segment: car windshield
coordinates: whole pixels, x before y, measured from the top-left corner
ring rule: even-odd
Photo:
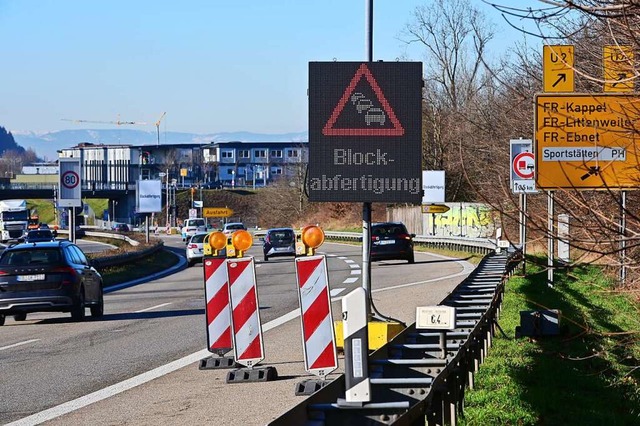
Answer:
[[[13,250],[4,253],[4,254],[0,259],[0,265],[5,266],[19,266],[36,265],[55,264],[60,263],[61,259],[59,250],[56,248],[44,248],[34,249],[30,246],[28,249],[20,250]]]
[[[191,219],[193,220],[189,220],[187,226],[196,227],[205,226],[205,221],[202,219]]]

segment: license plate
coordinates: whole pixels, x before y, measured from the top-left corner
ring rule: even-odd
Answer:
[[[274,251],[280,252],[284,251],[288,251],[290,249],[286,247],[279,247],[274,249],[276,250]]]
[[[395,244],[395,240],[381,240],[380,242],[379,240],[379,245],[388,245]]]
[[[45,274],[36,274],[32,275],[18,275],[17,277],[17,281],[29,282],[30,281],[37,281],[44,280],[45,278]]]

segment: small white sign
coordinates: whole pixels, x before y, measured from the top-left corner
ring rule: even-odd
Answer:
[[[527,180],[512,180],[512,193],[537,193],[538,191],[535,186],[535,180],[531,179]]]
[[[203,201],[199,201],[195,200],[193,202],[193,207],[196,208],[202,208],[203,206]]]
[[[196,218],[197,216],[197,209],[193,208],[191,209],[189,209],[189,218]]]
[[[437,203],[445,203],[445,171],[439,171],[423,170],[422,175],[423,195],[422,204]]]
[[[137,205],[136,211],[139,213],[154,213],[162,211],[162,184],[160,180],[139,180],[137,183]]]
[[[416,308],[416,329],[430,329],[451,330],[455,330],[455,308],[448,306],[424,306]]]

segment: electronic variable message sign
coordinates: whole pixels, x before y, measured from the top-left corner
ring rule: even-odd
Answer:
[[[309,158],[308,189],[310,201],[352,202],[402,202],[420,204],[422,197],[421,168],[422,126],[421,114],[422,102],[422,64],[418,62],[310,62],[309,67]]]
[[[543,189],[625,189],[638,188],[640,184],[638,133],[637,124],[640,117],[640,98],[634,95],[612,94],[538,94],[535,100],[535,169],[536,187]]]

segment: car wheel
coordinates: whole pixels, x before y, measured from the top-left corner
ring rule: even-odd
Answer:
[[[71,310],[71,314],[72,320],[77,321],[82,321],[85,317],[85,301],[84,288],[81,288],[77,303],[73,306]]]
[[[3,326],[5,322],[5,315],[0,315],[0,326]]]
[[[269,260],[268,256],[265,254],[263,258],[265,262]]]
[[[25,321],[27,317],[27,314],[25,313],[19,313],[14,315],[14,320],[17,321]]]
[[[413,251],[407,259],[409,264],[414,264],[415,262],[414,254]]]
[[[188,259],[187,264],[188,267],[192,267],[194,265],[194,261],[192,259]]]
[[[91,305],[90,308],[90,312],[92,317],[94,318],[98,318],[103,316],[104,312],[104,305],[103,294],[101,294],[98,303],[95,305]]]

